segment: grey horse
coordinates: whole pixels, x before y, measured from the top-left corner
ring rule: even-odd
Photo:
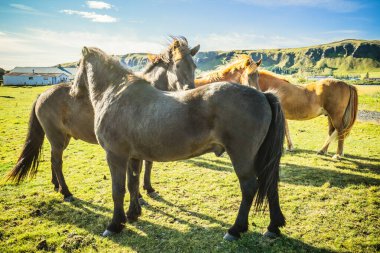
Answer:
[[[269,204],[270,218],[267,235],[280,235],[280,227],[285,225],[285,219],[280,208],[278,190],[279,166],[284,138],[284,116],[277,97],[270,93],[263,93],[249,87],[225,82],[216,83],[186,91],[174,92],[164,92],[154,88],[146,80],[139,78],[121,67],[119,63],[99,49],[84,47],[78,72],[72,88],[72,94],[89,93],[95,116],[94,125],[97,140],[105,151],[112,178],[112,195],[114,203],[113,219],[102,235],[107,236],[122,230],[126,221],[136,221],[141,214],[141,207],[138,200],[139,190],[139,182],[142,160],[165,162],[186,159],[198,156],[208,152],[220,153],[226,151],[229,155],[240,184],[242,199],[235,223],[228,231],[224,238],[228,240],[238,239],[241,233],[248,230],[248,213],[256,196],[255,207],[259,208],[268,200]],[[126,179],[130,197],[130,204],[127,213],[124,212],[124,197],[126,190]]]

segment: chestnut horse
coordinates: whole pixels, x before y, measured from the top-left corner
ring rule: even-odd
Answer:
[[[30,117],[28,134],[21,154],[16,165],[8,175],[8,179],[14,180],[19,183],[29,175],[32,176],[37,173],[39,158],[45,134],[51,145],[51,158],[52,180],[55,190],[60,192],[64,197],[64,201],[72,201],[73,197],[65,181],[62,170],[62,156],[64,151],[67,147],[71,138],[78,139],[94,144],[98,143],[94,131],[94,113],[87,93],[83,94],[79,93],[74,96],[70,93],[71,85],[67,84],[61,84],[53,87],[42,93],[33,104],[33,108]],[[191,49],[188,46],[187,40],[183,37],[173,37],[173,41],[169,47],[162,53],[150,58],[151,61],[140,75],[143,76],[151,82],[154,87],[167,91],[181,89],[194,88],[194,80],[195,64],[192,58],[199,50],[199,45]],[[150,172],[152,163],[146,160],[146,166],[147,170],[144,188],[149,192],[155,191],[150,184]]]
[[[276,92],[280,100],[286,119],[295,120],[308,120],[323,115],[328,116],[329,131],[328,132],[329,136],[318,154],[325,154],[332,140],[338,137],[338,146],[337,151],[333,158],[338,159],[343,155],[343,146],[345,137],[348,135],[357,117],[358,105],[358,98],[357,91],[355,87],[339,80],[327,79],[311,83],[305,86],[293,85],[283,78],[271,72],[263,70],[259,70],[259,88],[263,91],[271,90]],[[242,62],[234,62],[225,68],[220,68],[220,70],[212,72],[204,77],[195,79],[195,86],[198,87],[212,82],[216,80],[234,81],[243,84],[247,84],[239,80],[240,73],[244,73],[249,56],[245,55],[238,58]],[[290,135],[287,122],[286,120],[285,126],[288,150],[293,150],[293,144]]]
[[[260,90],[259,81],[258,82],[259,76],[258,68],[261,63],[261,58],[258,62],[254,62],[249,55],[237,55],[229,64],[220,66],[215,70],[211,72],[207,73],[203,76],[197,77],[195,80],[195,86],[197,87],[215,82],[223,81],[232,82],[236,83],[250,86]]]
[[[284,117],[277,97],[271,93],[263,93],[249,87],[225,82],[220,82],[191,90],[175,92],[164,92],[153,87],[145,80],[138,78],[127,70],[123,69],[118,61],[113,60],[100,49],[84,47],[78,72],[72,90],[73,94],[88,92],[94,112],[94,124],[97,140],[105,151],[112,178],[112,193],[114,204],[113,219],[102,235],[107,236],[122,230],[127,219],[133,221],[141,215],[141,207],[138,200],[139,190],[139,176],[143,160],[166,162],[186,159],[210,152],[219,154],[225,150],[230,157],[235,171],[239,179],[242,198],[237,218],[234,224],[228,231],[224,238],[228,240],[237,240],[248,228],[248,214],[256,195],[256,207],[261,206],[268,198],[270,215],[270,222],[267,235],[279,235],[279,227],[285,226],[285,219],[280,208],[278,191],[279,167],[284,137]],[[130,204],[126,215],[124,211],[124,201],[126,178],[130,197]]]
[[[358,95],[355,87],[339,80],[331,79],[326,79],[310,83],[304,86],[296,85],[290,83],[286,80],[269,71],[260,70],[260,77],[259,82],[260,88],[264,91],[271,90],[275,90],[280,100],[286,119],[295,120],[305,120],[312,119],[321,115],[327,116],[329,125],[328,136],[322,148],[318,152],[318,154],[326,154],[330,143],[338,137],[338,144],[337,151],[333,158],[339,160],[343,153],[344,140],[349,133],[356,119],[358,110]],[[286,134],[288,145],[288,149],[292,150],[293,146],[286,121]]]

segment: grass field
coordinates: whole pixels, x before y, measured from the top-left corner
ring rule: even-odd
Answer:
[[[251,211],[249,231],[239,241],[231,243],[222,240],[223,235],[234,221],[240,201],[240,188],[227,155],[220,158],[210,154],[184,161],[168,163],[155,163],[152,175],[153,186],[159,191],[159,197],[151,198],[142,193],[149,206],[143,207],[143,214],[137,223],[128,224],[121,234],[102,239],[101,234],[110,220],[112,213],[111,181],[103,150],[98,146],[72,140],[64,155],[64,173],[68,184],[76,199],[73,203],[63,202],[61,195],[53,191],[53,186],[50,182],[50,147],[48,141],[44,142],[43,157],[37,177],[18,185],[1,181],[0,186],[0,252],[32,252],[40,248],[51,251],[122,252],[136,251],[141,252],[380,252],[380,125],[364,122],[357,122],[345,143],[345,158],[339,162],[330,159],[337,145],[331,146],[329,156],[316,156],[316,152],[322,145],[327,134],[327,121],[324,116],[313,120],[290,122],[290,128],[296,148],[296,152],[284,154],[281,164],[280,201],[288,225],[282,229],[283,236],[275,241],[261,237],[269,222],[268,212],[255,214]],[[26,133],[29,113],[36,96],[49,87],[23,88],[0,87],[0,179],[14,166],[22,147]],[[360,87],[359,108],[380,112],[379,91],[378,87]],[[125,206],[130,201],[127,194]]]

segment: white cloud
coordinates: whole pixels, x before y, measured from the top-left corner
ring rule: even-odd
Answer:
[[[59,12],[65,13],[69,15],[77,15],[87,19],[89,19],[93,22],[106,23],[112,23],[117,22],[117,18],[107,15],[98,14],[94,12],[87,12],[72,10],[62,10]]]
[[[260,0],[234,0],[236,1],[248,4],[271,7],[291,6],[312,7],[316,8],[325,9],[336,12],[353,12],[363,7],[363,4],[352,0],[264,0],[266,1]]]
[[[86,5],[87,4],[89,8],[94,9],[111,9],[112,5],[108,3],[100,1],[86,1]]]
[[[19,10],[20,10],[28,12],[36,12],[36,9],[33,8],[29,6],[21,4],[10,4],[10,6]]]
[[[59,63],[70,62],[79,60],[82,46],[94,46],[100,48],[110,54],[118,55],[127,53],[142,52],[159,53],[165,46],[160,42],[164,41],[160,38],[156,39],[139,38],[133,31],[127,31],[119,34],[109,33],[99,33],[68,31],[70,32],[30,28],[21,33],[10,33],[5,31],[0,33],[0,68],[10,69],[16,66],[51,66]]]

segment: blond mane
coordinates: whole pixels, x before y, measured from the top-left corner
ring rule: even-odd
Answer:
[[[246,65],[246,61],[249,60],[253,62],[250,56],[246,54],[239,54],[241,55],[236,55],[226,64],[228,65],[219,65],[216,69],[211,72],[206,73],[198,78],[203,78],[207,77],[211,80],[215,80],[216,81],[219,79],[223,78],[226,74],[231,73],[235,73],[233,72],[243,70],[248,67]]]
[[[189,47],[188,42],[186,38],[182,36],[170,36],[169,45],[166,49],[159,54],[155,55],[148,55],[149,58],[152,63],[157,63],[160,61],[167,63],[171,61],[173,57],[175,58],[179,58],[187,54],[189,54],[191,49]],[[172,54],[174,53],[175,55]]]

